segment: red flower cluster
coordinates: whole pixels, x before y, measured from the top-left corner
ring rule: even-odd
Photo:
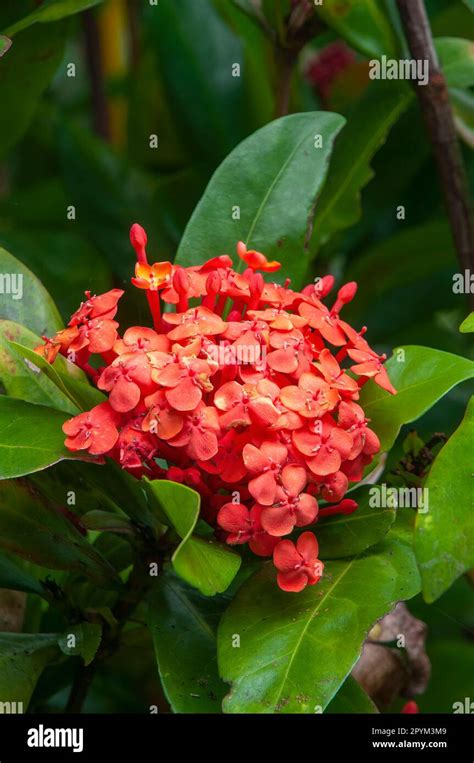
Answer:
[[[108,400],[64,423],[67,448],[113,458],[136,477],[165,478],[190,485],[202,495],[203,516],[229,544],[247,544],[257,556],[273,556],[281,589],[295,592],[318,581],[322,573],[317,541],[312,532],[304,532],[295,543],[282,537],[316,522],[319,516],[353,512],[357,506],[351,499],[342,500],[350,482],[360,481],[365,467],[379,449],[379,442],[357,401],[360,387],[370,378],[393,394],[382,357],[371,349],[364,337],[365,327],[358,333],[340,317],[340,311],[356,294],[356,283],[343,285],[330,309],[322,301],[333,287],[334,279],[327,275],[299,292],[275,283],[266,283],[257,271],[274,272],[280,265],[239,243],[236,250],[245,268],[241,274],[232,268],[232,258],[223,254],[199,266],[186,268],[166,262],[149,265],[145,254],[146,234],[139,225],[131,227],[131,241],[138,258],[133,284],[146,292],[155,328],[129,327],[121,337],[114,319],[122,292],[115,289],[103,295],[87,297],[64,330],[37,349],[52,363],[58,352],[69,357],[89,374],[99,389],[108,393]],[[175,312],[161,312],[161,302],[175,307]],[[332,504],[319,509],[318,498]]]

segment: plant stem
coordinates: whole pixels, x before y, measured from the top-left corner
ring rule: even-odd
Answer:
[[[149,573],[149,561],[158,561],[161,568],[162,556],[153,545],[150,553],[150,548],[137,552],[134,565],[130,574],[124,594],[118,601],[113,610],[113,614],[117,622],[116,628],[104,625],[102,641],[95,657],[89,665],[81,665],[73,682],[65,711],[67,713],[80,713],[98,668],[105,660],[116,652],[120,645],[120,633],[137,605],[141,602],[155,580]]]
[[[110,128],[103,72],[101,58],[101,53],[100,40],[97,19],[93,9],[85,11],[82,15],[84,32],[86,60],[89,76],[91,91],[91,98],[93,110],[93,124],[96,134],[105,140],[110,139]]]
[[[463,270],[474,270],[474,227],[468,192],[467,180],[461,152],[456,133],[455,125],[445,78],[439,64],[425,7],[423,0],[397,0],[399,12],[411,55],[416,60],[427,60],[429,67],[429,79],[426,85],[416,84],[416,90],[437,165],[453,237],[460,264]]]
[[[275,53],[277,68],[277,77],[278,77],[275,115],[277,118],[287,115],[289,110],[290,97],[291,93],[291,85],[294,67],[299,56],[292,50],[286,49],[277,45]]]

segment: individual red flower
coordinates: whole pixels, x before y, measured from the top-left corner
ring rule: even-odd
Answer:
[[[253,506],[250,510],[244,505],[239,503],[227,503],[220,510],[217,517],[217,521],[220,527],[229,533],[225,541],[231,545],[248,543],[251,550],[258,556],[271,556],[278,539],[267,534],[262,527],[261,520],[262,508],[257,505]]]
[[[305,456],[308,467],[316,475],[323,476],[335,473],[339,470],[343,461],[349,457],[353,444],[352,436],[344,430],[339,428],[329,416],[322,420],[317,422],[317,426],[309,427],[300,430],[296,430],[293,434],[293,442],[298,451]]]
[[[281,268],[281,263],[274,261],[268,261],[265,255],[255,250],[248,250],[244,242],[240,241],[237,245],[237,255],[253,270],[260,270],[266,272],[275,272]]]
[[[240,482],[247,474],[247,469],[243,461],[242,455],[242,451],[247,439],[245,435],[239,434],[232,428],[220,439],[217,452],[214,456],[207,460],[198,462],[199,467],[209,474],[218,475],[223,482],[228,483]]]
[[[313,585],[318,582],[322,575],[324,565],[318,558],[318,543],[313,533],[304,531],[299,537],[296,544],[289,540],[280,541],[275,548],[273,554],[273,562],[278,571],[277,578],[278,585],[283,591],[294,592],[300,592],[308,585]]]
[[[192,411],[201,403],[204,391],[211,391],[213,388],[209,378],[211,374],[211,368],[206,361],[193,358],[183,357],[176,363],[170,363],[165,366],[162,371],[154,375],[154,380],[166,389],[166,398],[171,406],[176,410],[185,412]]]
[[[300,314],[308,320],[310,326],[319,331],[324,339],[334,346],[342,346],[346,344],[346,337],[340,325],[339,315],[333,313],[322,303],[315,299],[313,304],[305,301],[300,304],[298,309]]]
[[[176,436],[182,430],[184,423],[184,417],[182,413],[173,409],[168,402],[164,389],[161,389],[145,398],[145,404],[147,408],[147,412],[142,424],[142,429],[157,435],[158,438],[165,441],[169,440]]]
[[[217,315],[207,308],[202,307],[192,308],[184,313],[170,313],[166,314],[166,322],[177,327],[168,332],[168,337],[174,341],[180,341],[189,337],[202,336],[209,336],[221,334],[225,331],[227,324]]]
[[[347,457],[350,460],[354,459],[362,453],[370,455],[376,454],[380,449],[380,442],[375,432],[368,428],[368,421],[361,406],[353,402],[348,402],[342,401],[339,406],[338,413],[338,426],[343,428],[352,435],[353,445],[351,451]]]
[[[229,382],[221,386],[214,396],[214,404],[219,410],[224,412],[220,417],[220,423],[222,427],[250,426],[254,422],[261,426],[270,426],[278,421],[280,417],[280,413],[274,402],[279,394],[279,388],[273,383],[266,380],[259,380],[256,385],[242,385],[234,381]]]
[[[358,385],[355,379],[351,377],[340,367],[338,362],[328,349],[323,349],[319,354],[318,361],[315,365],[331,388],[339,391],[342,396],[346,396],[351,398],[358,397]]]
[[[291,533],[295,525],[301,527],[313,523],[318,513],[318,504],[314,496],[302,492],[307,482],[307,473],[303,467],[295,465],[289,465],[283,468],[281,475],[281,486],[277,486],[273,506],[264,506],[261,519],[264,530],[271,535],[279,537]]]
[[[259,475],[250,480],[248,487],[251,494],[256,501],[264,506],[273,504],[275,498],[278,484],[277,480],[280,476],[283,464],[287,461],[288,449],[280,443],[275,441],[265,441],[259,448],[249,443],[243,449],[243,461],[251,475]]]
[[[167,352],[172,344],[166,335],[160,334],[149,328],[143,327],[131,327],[125,331],[123,338],[116,341],[113,348],[114,352],[120,355],[131,353],[147,353],[153,351]]]
[[[87,348],[88,352],[94,354],[101,354],[110,351],[113,347],[117,337],[117,329],[119,325],[116,321],[100,317],[89,320],[78,327],[78,332],[76,337],[69,346],[68,351],[78,352],[83,349]]]
[[[329,384],[319,377],[309,373],[303,373],[298,382],[298,386],[289,386],[282,389],[280,395],[281,400],[285,406],[291,410],[295,411],[305,418],[318,418],[335,408],[340,398],[337,391],[329,386]]]
[[[109,401],[113,409],[122,413],[130,411],[137,406],[142,396],[152,391],[153,387],[150,362],[144,353],[132,353],[119,356],[111,364],[102,371],[97,383],[98,388],[110,392]]]
[[[89,291],[85,291],[86,301],[82,302],[77,311],[72,315],[68,325],[71,326],[76,326],[95,318],[113,319],[117,311],[117,302],[124,293],[121,289],[113,289],[101,295],[95,296],[91,296]]]
[[[66,421],[62,428],[67,437],[65,444],[71,451],[88,450],[91,455],[102,455],[110,451],[117,442],[119,435],[117,427],[120,422],[120,416],[111,407],[108,402],[104,402],[90,410]]]
[[[217,435],[220,431],[219,419],[216,411],[213,407],[200,404],[196,409],[185,417],[181,432],[167,442],[174,447],[185,447],[187,455],[192,459],[206,461],[214,457],[218,451],[218,442]]]
[[[390,381],[386,370],[383,365],[386,355],[379,356],[375,352],[349,348],[348,353],[349,357],[357,362],[350,369],[358,375],[374,379],[375,383],[392,394],[396,394],[396,391]]]

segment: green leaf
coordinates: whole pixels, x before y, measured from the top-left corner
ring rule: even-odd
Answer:
[[[69,417],[63,412],[40,405],[36,405],[17,399],[0,396],[0,480],[18,477],[43,469],[63,459],[71,459],[77,457],[64,446],[65,435],[62,430],[62,425]]]
[[[1,588],[37,594],[45,598],[45,590],[39,581],[11,559],[7,554],[0,553],[0,588]]]
[[[100,585],[108,584],[116,577],[114,569],[109,565],[76,528],[72,522],[47,502],[29,485],[23,481],[5,480],[0,482],[0,548],[47,568],[78,572]]]
[[[459,328],[460,332],[465,333],[470,333],[474,332],[474,312],[471,312],[469,316],[463,321]]]
[[[0,206],[0,216],[5,229],[0,231],[0,246],[15,254],[18,259],[40,276],[49,293],[55,295],[56,304],[63,318],[67,319],[76,310],[85,289],[94,294],[104,293],[113,287],[111,272],[103,258],[76,226],[72,231],[70,221],[65,220],[65,210],[71,201],[59,178],[29,183],[27,188],[15,189]],[[41,149],[29,146],[32,151]],[[41,135],[41,126],[36,129]]]
[[[356,491],[351,493],[351,497],[359,503],[358,509],[352,514],[336,516],[321,520],[315,527],[319,545],[319,556],[322,560],[342,558],[358,554],[380,541],[389,530],[395,519],[395,510],[391,508],[370,507],[370,491],[373,486],[363,486]]]
[[[41,343],[41,339],[28,329],[12,321],[0,320],[0,381],[7,395],[32,403],[48,406],[72,414],[77,413],[78,409],[58,386],[42,373],[37,372],[13,351],[10,342],[16,342],[28,347],[33,348]]]
[[[174,568],[181,578],[198,588],[200,592],[207,596],[211,596],[226,591],[241,566],[241,557],[226,546],[212,539],[193,536],[188,539],[185,546],[173,555],[173,564]]]
[[[324,710],[341,686],[359,657],[366,635],[375,622],[392,609],[396,602],[413,597],[420,589],[419,576],[412,551],[404,544],[397,541],[386,541],[354,559],[327,562],[321,582],[297,594],[288,594],[277,588],[275,571],[270,563],[244,584],[222,618],[218,633],[218,660],[220,673],[224,680],[232,683],[232,688],[223,703],[224,711],[231,713],[312,713]],[[240,648],[234,647],[236,635],[240,636]]]
[[[317,249],[324,244],[338,231],[353,225],[361,215],[360,193],[374,175],[370,165],[371,159],[384,142],[390,129],[406,108],[413,96],[406,83],[382,82],[373,82],[349,115],[347,125],[336,144],[329,175],[316,206],[311,247]]]
[[[0,272],[2,276],[3,293],[0,302],[0,319],[12,320],[25,326],[41,336],[45,334],[51,335],[63,327],[62,321],[58,311],[52,299],[41,283],[31,271],[19,261],[5,250],[0,247]],[[0,74],[0,90],[1,88],[1,72]]]
[[[456,260],[453,248],[451,231],[446,220],[434,220],[417,226],[409,227],[390,237],[369,246],[369,248],[359,253],[355,262],[350,264],[345,274],[346,281],[354,280],[359,284],[356,299],[348,306],[347,314],[351,323],[375,323],[374,329],[378,329],[381,323],[385,332],[389,327],[384,325],[382,320],[388,304],[395,303],[387,321],[393,324],[392,312],[398,308],[401,301],[411,303],[409,289],[416,288],[419,299],[424,304],[420,291],[425,288],[430,297],[435,286],[432,280],[450,278],[456,265]],[[419,252],[429,250],[429,257],[421,257]],[[397,328],[405,317],[405,312],[396,322]],[[408,320],[413,319],[413,315],[408,309]]]
[[[269,259],[276,259],[282,263],[282,274],[293,279],[295,288],[300,285],[308,266],[309,258],[305,248],[306,239],[310,231],[313,207],[327,172],[333,141],[344,123],[343,116],[324,112],[311,112],[287,116],[270,123],[245,140],[225,159],[212,178],[186,229],[178,251],[177,262],[184,265],[201,264],[205,256],[226,253],[234,255],[236,243],[242,239],[248,246],[264,252]],[[315,138],[322,135],[322,147],[315,148]],[[236,207],[240,209],[240,219],[231,219]]]
[[[224,23],[213,6],[212,0],[180,0],[179,5],[173,0],[160,0],[156,6],[147,5],[144,18],[146,31],[156,56],[159,82],[164,86],[166,100],[169,104],[174,121],[174,130],[189,147],[191,154],[212,166],[226,156],[237,143],[253,129],[251,112],[247,110],[244,96],[245,76],[233,76],[232,68],[235,63],[243,64],[243,47],[241,39]],[[164,142],[158,150],[167,152],[167,146]],[[196,34],[197,29],[205,29],[205,34]]]
[[[158,503],[167,523],[174,528],[182,540],[173,554],[172,561],[174,569],[184,580],[198,589],[203,595],[212,596],[226,590],[236,575],[241,563],[241,557],[223,545],[213,540],[192,535],[199,517],[200,497],[197,492],[183,485],[167,480],[155,480],[146,482],[149,490]]]
[[[102,636],[102,625],[95,623],[83,622],[72,627],[59,637],[58,643],[60,648],[63,653],[69,656],[81,656],[86,666],[92,662],[100,645]],[[74,638],[74,646],[69,645],[72,641],[71,637]]]
[[[133,534],[133,527],[129,520],[119,514],[113,512],[97,510],[92,510],[81,516],[81,523],[89,530],[117,533]]]
[[[434,39],[435,46],[446,80],[449,87],[459,88],[470,87],[474,85],[474,44],[471,40],[449,37],[443,37]]]
[[[349,676],[327,707],[325,711],[326,714],[363,713],[367,713],[374,714],[378,713],[376,706],[354,678]]]
[[[397,40],[389,20],[377,0],[329,0],[325,0],[320,4],[316,4],[315,9],[325,22],[347,41],[350,45],[369,57],[379,57],[384,54],[390,55],[397,52]]]
[[[9,50],[12,44],[12,40],[7,37],[2,35],[0,35],[0,59]]]
[[[430,348],[414,346],[406,346],[395,350],[385,366],[392,383],[397,390],[397,395],[391,395],[370,381],[361,390],[360,403],[371,422],[371,427],[379,437],[383,451],[388,451],[395,440],[402,425],[417,420],[454,386],[474,376],[474,362],[465,358]]]
[[[46,665],[57,657],[57,634],[34,634],[0,633],[0,695],[3,703],[23,703],[23,709],[18,708],[2,711],[5,712],[25,712],[36,684]]]
[[[32,374],[46,376],[56,387],[65,396],[71,401],[72,405],[67,410],[73,414],[89,409],[105,401],[105,395],[89,383],[84,373],[74,365],[61,356],[57,357],[54,364],[50,364],[43,356],[39,355],[29,348],[10,340],[9,345],[16,354],[26,362]]]
[[[216,634],[218,622],[226,602],[221,597],[210,599],[182,583],[172,575],[167,573],[160,576],[148,601],[147,610],[147,622],[152,634],[161,681],[167,698],[175,713],[220,713],[222,700],[227,689],[218,676],[216,650]]]
[[[2,98],[0,113],[0,158],[4,157],[26,130],[36,110],[39,101],[60,63],[63,54],[66,28],[62,23],[50,25],[39,34],[33,29],[27,30],[16,38],[14,44],[8,54],[2,59],[0,69],[0,90]],[[0,272],[18,272],[5,270],[0,258]],[[35,318],[35,311],[30,304],[30,317]],[[25,322],[13,315],[2,316]],[[36,325],[29,325],[29,327],[42,332]]]
[[[415,550],[422,578],[423,594],[426,601],[430,603],[436,600],[461,575],[474,566],[474,518],[472,500],[474,493],[472,466],[474,451],[474,398],[472,396],[461,424],[441,450],[432,465],[426,483],[429,500],[429,507],[427,512],[417,514],[415,537]]]
[[[38,22],[47,22],[56,21],[66,17],[83,11],[99,4],[103,0],[45,0],[38,8],[12,25],[6,30],[6,34],[12,36]]]

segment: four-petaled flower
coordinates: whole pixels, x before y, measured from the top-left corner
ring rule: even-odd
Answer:
[[[278,572],[277,577],[278,585],[282,590],[290,592],[300,592],[308,585],[313,585],[318,582],[322,575],[324,564],[317,558],[319,549],[317,541],[313,533],[304,531],[299,537],[295,544],[289,540],[280,541],[273,551],[273,561]]]

